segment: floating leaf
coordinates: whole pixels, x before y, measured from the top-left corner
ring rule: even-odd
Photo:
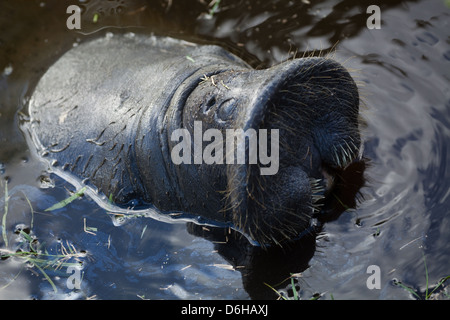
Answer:
[[[5,188],[5,201],[4,212],[2,220],[2,234],[5,245],[5,247],[8,247],[8,241],[6,233],[6,218],[8,211],[8,205],[9,199],[8,192],[7,183],[6,181]]]
[[[145,225],[142,231],[140,239],[141,238],[142,239],[145,232],[147,228],[147,225]]]
[[[86,187],[83,187],[83,188],[73,194],[73,195],[66,199],[46,209],[45,211],[51,211],[65,207],[67,205],[78,198],[84,195],[84,193],[86,189]]]
[[[212,16],[218,11],[218,6],[219,8],[220,2],[222,0],[215,0],[210,3],[210,7],[211,5],[212,7],[209,12],[209,15]]]
[[[96,232],[97,232],[97,228],[93,227],[88,227],[86,224],[86,218],[84,218],[84,232],[94,235],[96,235],[95,231]]]

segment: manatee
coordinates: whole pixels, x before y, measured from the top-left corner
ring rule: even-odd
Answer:
[[[360,156],[359,103],[358,88],[348,71],[339,63],[327,57],[314,57],[289,60],[265,69],[255,69],[235,55],[216,45],[202,45],[167,37],[131,34],[111,34],[79,44],[62,55],[39,80],[29,101],[30,131],[34,148],[58,175],[74,177],[114,201],[117,205],[142,207],[155,206],[162,214],[177,211],[230,225],[262,245],[281,244],[297,237],[309,228],[335,171],[344,168]]]

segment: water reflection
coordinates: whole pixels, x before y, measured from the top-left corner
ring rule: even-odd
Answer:
[[[322,209],[317,216],[318,223],[307,233],[299,239],[285,244],[281,247],[276,245],[264,249],[249,243],[246,237],[232,230],[228,229],[201,226],[191,223],[187,224],[188,232],[211,241],[219,254],[236,270],[241,273],[244,287],[252,299],[270,299],[279,298],[281,293],[285,298],[292,298],[292,290],[284,290],[289,285],[291,275],[295,274],[295,280],[309,265],[309,261],[313,256],[316,249],[316,237],[320,234],[325,223],[337,219],[345,210],[357,208],[358,200],[363,198],[360,191],[365,184],[364,171],[370,160],[365,159],[360,161],[356,161],[349,165],[346,169],[336,173],[335,184],[325,199]],[[301,290],[302,284],[295,290]]]
[[[447,44],[449,10],[442,1],[378,1],[382,12],[382,30],[372,31],[366,29],[365,10],[371,1],[255,1],[222,1],[218,12],[207,18],[209,9],[205,1],[78,1],[83,10],[81,33],[65,28],[67,4],[63,1],[33,1],[1,2],[0,29],[0,175],[3,182],[7,180],[11,197],[6,228],[12,235],[16,225],[30,223],[30,208],[23,194],[27,195],[35,211],[34,233],[42,243],[52,246],[60,238],[91,254],[96,259],[85,264],[86,293],[75,297],[122,298],[137,298],[137,294],[151,298],[248,298],[241,290],[241,278],[250,297],[278,297],[273,291],[260,283],[265,282],[282,292],[291,287],[288,278],[291,273],[302,273],[298,287],[306,292],[302,297],[310,297],[313,292],[332,292],[336,299],[409,299],[415,297],[401,288],[393,285],[393,277],[423,293],[425,286],[424,256],[426,260],[430,284],[449,274],[449,184],[450,98],[448,94],[450,51]],[[138,218],[115,227],[109,216],[87,197],[58,212],[42,214],[44,209],[67,196],[71,186],[51,177],[52,183],[45,188],[38,182],[39,177],[46,176],[45,170],[29,153],[18,124],[18,110],[26,106],[27,99],[36,82],[55,60],[74,45],[91,37],[102,36],[109,26],[113,32],[128,31],[155,33],[199,42],[220,44],[243,58],[255,67],[265,67],[292,57],[336,50],[336,57],[355,70],[368,108],[364,113],[367,120],[365,154],[371,162],[344,179],[349,181],[324,209],[328,216],[319,219],[323,226],[316,233],[283,250],[274,247],[269,253],[248,246],[242,238],[228,235],[230,244],[209,242],[223,239],[223,230],[208,231],[188,225],[189,231],[201,237],[189,235],[183,225],[174,225]],[[55,298],[51,285],[27,268],[16,277],[22,266],[12,259],[0,260],[0,287],[14,278],[15,282],[0,294],[10,298]],[[369,291],[366,286],[366,266],[377,264],[382,272],[382,289]],[[97,237],[82,232],[83,218],[98,228]],[[211,272],[214,264],[229,263],[238,271]],[[64,291],[64,277],[57,285],[63,297],[72,295]],[[0,216],[4,207],[4,187],[0,191]],[[95,12],[101,13],[96,24],[92,19]],[[448,298],[448,287],[440,296]],[[355,210],[340,210],[357,205]],[[270,266],[265,278],[265,265]]]

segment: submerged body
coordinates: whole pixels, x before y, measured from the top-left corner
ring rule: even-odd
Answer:
[[[183,211],[221,222],[229,222],[261,244],[282,242],[295,237],[308,227],[313,214],[317,188],[327,167],[345,167],[358,155],[360,144],[358,124],[359,98],[356,85],[346,70],[334,61],[322,58],[298,59],[286,62],[265,70],[254,70],[242,60],[218,46],[203,46],[170,38],[133,35],[114,35],[81,44],[64,54],[41,78],[29,102],[32,138],[39,152],[59,169],[81,179],[121,205],[137,199],[141,204],[150,203],[162,211]],[[244,161],[238,161],[239,148],[226,149],[226,133],[232,131],[257,132],[257,150],[261,151],[261,137],[266,134],[266,157],[253,158],[254,151],[249,138],[243,149]],[[232,152],[235,162],[220,161],[220,153],[225,161]],[[210,155],[213,161],[205,161],[205,155]],[[220,145],[219,132],[224,137]]]

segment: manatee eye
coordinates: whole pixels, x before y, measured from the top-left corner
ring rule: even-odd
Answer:
[[[220,120],[224,121],[228,121],[233,119],[237,109],[237,102],[235,98],[231,98],[222,102],[219,106],[217,112],[217,116]]]

